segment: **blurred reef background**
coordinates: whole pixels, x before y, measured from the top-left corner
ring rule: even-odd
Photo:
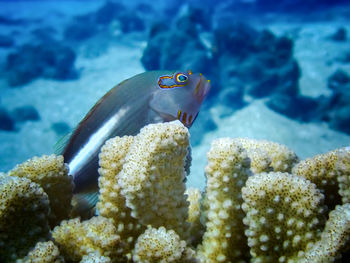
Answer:
[[[64,135],[71,131],[100,97],[116,84],[134,75],[148,70],[165,69],[191,70],[202,73],[211,80],[213,88],[196,121],[190,129],[193,161],[188,182],[189,186],[204,187],[203,168],[207,160],[206,155],[212,140],[221,137],[244,137],[270,140],[287,145],[302,158],[308,157],[350,144],[350,3],[344,0],[228,0],[216,1],[212,0],[132,1],[73,0],[67,1],[0,1],[0,171],[7,171],[15,165],[33,156],[52,153],[56,142]]]

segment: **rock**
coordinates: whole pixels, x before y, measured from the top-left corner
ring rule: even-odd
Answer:
[[[65,28],[64,33],[64,38],[68,40],[75,41],[82,41],[90,38],[95,35],[99,31],[97,25],[93,23],[90,19],[85,20],[83,19],[85,18],[81,17],[79,18],[73,19],[67,27]]]
[[[21,25],[25,23],[26,23],[26,21],[22,19],[16,19],[8,17],[2,16],[0,16],[0,25],[3,24],[1,25],[12,26]]]
[[[55,34],[57,34],[57,30],[52,27],[46,26],[48,27],[43,27],[37,28],[31,31],[32,35],[36,38],[35,39],[38,43],[47,42],[51,42],[55,41]]]
[[[316,99],[300,95],[296,96],[292,96],[281,94],[275,94],[267,99],[266,105],[271,109],[290,118],[299,120],[300,121],[307,121],[318,120],[319,112],[319,106],[318,99]]]
[[[344,86],[348,85],[350,82],[350,76],[344,71],[340,69],[337,69],[328,79],[328,87],[332,90],[337,93],[341,93],[344,92]]]
[[[116,2],[108,1],[94,13],[90,14],[90,16],[92,16],[95,23],[103,25],[107,25],[110,23],[114,20],[118,19],[119,17],[126,9],[122,4]]]
[[[15,129],[15,123],[11,117],[10,115],[5,108],[1,107],[0,108],[0,130],[10,131],[14,131]]]
[[[339,130],[346,133],[350,134],[350,77],[344,70],[338,69],[329,77],[328,82],[328,87],[334,92],[327,100],[324,107],[322,114],[323,119],[328,122],[331,128]]]
[[[350,63],[350,51],[346,51],[337,58],[335,59],[338,61],[342,63]]]
[[[177,20],[178,25],[179,24],[187,24],[187,26],[192,27],[195,25],[203,30],[207,30],[205,31],[211,30],[212,26],[212,10],[210,10],[207,6],[198,4],[196,5],[185,5],[182,9]]]
[[[142,19],[136,14],[133,13],[135,12],[124,12],[124,13],[120,15],[118,19],[120,23],[122,33],[128,33],[136,31],[141,31],[145,30],[145,25]]]
[[[345,107],[340,107],[328,113],[328,117],[330,122],[329,124],[331,128],[350,134],[350,106],[348,105],[343,106]]]
[[[8,55],[6,63],[6,67],[7,79],[10,86],[14,87],[26,84],[35,79],[40,77],[61,80],[73,79],[77,77],[77,72],[74,66],[74,62],[76,57],[75,53],[72,49],[57,42],[49,42],[51,43],[39,44],[36,45],[28,44],[19,47],[17,51]]]
[[[334,34],[330,36],[330,39],[335,41],[342,42],[346,41],[347,39],[347,32],[345,28],[343,27],[339,27],[341,28],[338,28]]]
[[[56,135],[61,136],[67,135],[71,130],[70,126],[65,122],[61,121],[63,122],[56,122],[52,123],[51,128],[56,134]]]
[[[240,23],[235,23],[237,24],[224,25],[215,29],[214,34],[214,54],[217,58],[227,54],[228,53],[233,56],[238,60],[249,56],[250,52],[254,50],[254,42],[257,36],[258,32],[254,29],[246,24]]]
[[[154,7],[152,5],[145,3],[140,3],[136,5],[135,10],[136,12],[147,13],[154,13]]]
[[[231,1],[231,4],[229,4],[229,8],[234,10],[237,12],[245,12],[245,14],[249,13],[254,12],[260,15],[267,13],[277,12],[284,13],[291,13],[304,14],[309,16],[313,14],[309,12],[315,12],[315,11],[328,9],[331,7],[335,7],[342,4],[347,4],[349,0],[331,0],[333,1],[325,0],[281,0],[277,1],[273,0],[257,0],[251,1],[239,0]]]
[[[293,44],[292,40],[286,37],[277,37],[268,30],[258,31],[245,24],[239,23],[226,25],[215,30],[214,54],[216,62],[218,60],[218,71],[221,77],[219,78],[220,84],[220,88],[226,87],[230,81],[230,77],[235,80],[243,90],[243,95],[248,95],[257,98],[265,97],[276,93],[287,94],[291,96],[295,96],[299,93],[298,80],[300,76],[300,70],[297,62],[293,57]]]
[[[122,4],[112,1],[108,1],[97,10],[88,14],[75,17],[68,25],[64,32],[65,38],[70,40],[77,41],[82,41],[90,38],[94,36],[100,32],[108,32],[109,27],[114,23],[119,24],[120,29],[123,33],[127,33],[135,31],[141,31],[145,30],[145,25],[142,18],[137,14],[137,10],[127,10]],[[143,8],[147,8],[147,6],[143,4]]]
[[[211,65],[211,60],[209,57],[206,49],[199,39],[198,33],[195,29],[195,24],[191,27],[188,26],[188,22],[184,23],[177,23],[172,31],[169,27],[166,29],[158,24],[152,27],[146,49],[144,51],[141,61],[146,70],[168,69],[177,69],[188,70],[190,69],[194,72],[200,72],[206,75]]]
[[[299,92],[298,84],[298,80],[300,76],[300,70],[298,65],[295,60],[286,64],[275,70],[270,68],[262,67],[264,69],[260,78],[256,78],[256,75],[252,74],[249,77],[250,86],[249,84],[246,89],[246,93],[256,98],[264,97],[268,96],[272,94],[283,94],[291,96],[296,96]],[[252,63],[256,64],[259,60],[258,58]],[[249,64],[248,68],[247,72],[249,72]]]
[[[40,120],[40,116],[38,112],[33,105],[26,105],[24,106],[18,107],[13,110],[11,114],[12,118],[17,122],[33,121],[37,121]]]
[[[14,45],[14,41],[11,37],[3,35],[0,35],[0,47],[6,48],[8,47],[12,47]]]

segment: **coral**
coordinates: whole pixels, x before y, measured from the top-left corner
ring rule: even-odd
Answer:
[[[16,166],[15,168],[8,172],[8,175],[13,176],[24,177],[40,185],[48,195],[50,204],[49,224],[53,227],[61,222],[62,220],[67,218],[71,209],[71,201],[73,193],[73,186],[72,177],[68,175],[68,168],[64,163],[63,156],[50,155],[50,156],[45,155],[41,157],[35,157],[23,163]]]
[[[97,204],[97,207],[99,214],[105,217],[111,218],[116,226],[118,235],[120,235],[121,239],[131,246],[131,248],[138,235],[144,230],[135,218],[131,217],[131,209],[127,207],[125,198],[121,193],[121,188],[118,183],[118,175],[122,168],[125,161],[125,157],[129,150],[130,146],[134,140],[132,136],[126,136],[122,137],[116,137],[109,140],[103,146],[99,155],[99,163],[100,167],[98,171],[100,175],[99,180],[99,200]]]
[[[350,237],[350,174],[350,147],[343,148],[299,162],[290,172],[297,159],[296,155],[283,145],[265,141],[223,138],[214,141],[208,155],[208,163],[206,167],[207,186],[203,196],[198,189],[185,189],[185,177],[190,166],[189,141],[188,130],[178,121],[155,124],[144,127],[137,136],[116,137],[107,141],[100,152],[98,215],[84,221],[79,218],[69,219],[72,184],[61,156],[49,156],[37,157],[17,166],[7,174],[0,174],[0,262],[7,262],[95,262],[173,262],[177,263],[254,262],[302,262],[331,263],[349,251]],[[344,202],[327,215],[324,202],[324,197],[329,206]],[[56,223],[65,218],[50,232],[49,219]],[[331,195],[338,195],[337,202],[332,202]],[[60,210],[57,203],[64,207]]]
[[[22,178],[0,174],[0,262],[12,262],[18,258],[26,256],[29,250],[34,247],[38,241],[45,241],[49,236],[48,216],[49,210],[49,201],[47,195],[39,185],[26,178]]]
[[[339,149],[337,152],[339,158],[336,165],[336,169],[338,173],[337,182],[338,180],[339,190],[338,192],[342,198],[342,200],[343,204],[348,203],[350,203],[350,147],[346,147],[346,148]]]
[[[79,262],[82,263],[108,263],[112,262],[110,258],[109,257],[101,256],[100,253],[96,252],[92,253],[89,254],[83,256],[81,261]]]
[[[325,195],[325,203],[331,210],[338,204],[342,204],[342,198],[344,203],[348,201],[350,197],[349,193],[350,179],[350,152],[349,148],[342,148],[309,158],[300,162],[293,168],[292,173],[305,178],[317,185],[317,187],[323,191]]]
[[[81,223],[79,218],[62,221],[60,225],[55,227],[52,233],[53,238],[58,245],[60,251],[66,260],[75,262],[81,260],[84,255],[88,255],[91,253],[100,253],[101,256],[113,258],[113,262],[118,262],[119,259],[123,259],[120,256],[123,251],[123,245],[118,235],[111,219],[108,219],[101,216],[97,216],[82,222]]]
[[[251,170],[255,173],[268,172],[272,171],[279,172],[291,172],[292,167],[298,160],[298,158],[294,152],[289,149],[284,145],[264,140],[259,140],[244,138],[239,138],[237,139],[247,151],[248,155],[251,160]]]
[[[122,188],[121,193],[125,196],[127,206],[132,209],[131,216],[138,219],[140,223],[146,226],[150,224],[154,227],[165,226],[176,231],[182,239],[186,239],[188,226],[185,222],[188,216],[188,203],[184,194],[185,190],[185,185],[183,181],[185,177],[185,161],[189,144],[189,137],[188,130],[178,121],[167,123],[151,124],[143,128],[135,138],[125,159],[125,163],[122,170],[119,174],[118,184]]]
[[[200,220],[201,212],[201,202],[202,196],[200,190],[195,188],[188,188],[185,193],[188,197],[187,198],[188,203],[189,201],[188,214],[188,218],[187,220],[190,224],[189,236],[189,240],[187,240],[192,246],[196,246],[197,245],[201,242],[203,234],[205,230],[204,226],[201,222]]]
[[[207,219],[206,226],[206,231],[204,235],[202,244],[199,248],[198,255],[203,262],[238,262],[247,259],[245,253],[248,249],[246,239],[244,235],[244,226],[242,222],[244,215],[240,206],[242,202],[241,189],[250,174],[249,166],[250,164],[247,154],[241,144],[232,139],[226,138],[216,140],[212,143],[211,148],[208,154],[208,163],[205,169],[207,179],[207,183],[205,199],[206,215]]]
[[[166,230],[163,226],[157,229],[149,226],[143,234],[139,236],[135,245],[133,260],[138,263],[145,262],[150,262],[154,263],[161,262],[176,262],[180,263],[185,262],[192,262],[193,259],[191,253],[188,253],[186,246],[186,242],[180,239],[179,235],[172,230]]]
[[[316,187],[316,185],[302,177],[286,173],[276,172],[262,173],[251,177],[247,180],[246,185],[242,190],[242,196],[244,200],[242,208],[246,214],[243,222],[248,226],[246,233],[252,258],[252,262],[294,262],[303,257],[305,251],[311,247],[319,237],[324,221],[323,195]]]
[[[336,206],[335,210],[331,211],[329,215],[329,219],[326,224],[324,231],[322,233],[321,238],[311,249],[306,252],[304,262],[312,262],[316,263],[327,262],[332,262],[339,257],[340,254],[345,250],[345,246],[349,246],[350,236],[350,204],[346,204],[341,206]]]
[[[59,251],[56,245],[51,241],[46,241],[48,242],[38,242],[32,251],[29,252],[29,253],[25,258],[17,260],[16,263],[62,263],[65,261],[64,260],[60,255]]]

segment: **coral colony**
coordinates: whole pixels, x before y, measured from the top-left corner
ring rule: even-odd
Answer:
[[[137,136],[114,137],[105,143],[99,156],[99,198],[95,215],[88,218],[84,215],[79,215],[79,209],[72,200],[73,183],[62,157],[53,155],[33,158],[0,176],[0,262],[208,262],[333,262],[345,253],[350,231],[350,148],[341,148],[300,162],[294,153],[284,146],[276,143],[247,139],[220,138],[212,142],[211,148],[207,155],[208,161],[205,171],[207,179],[206,191],[202,193],[197,189],[186,189],[184,181],[189,161],[189,131],[178,121],[151,125],[144,127]]]

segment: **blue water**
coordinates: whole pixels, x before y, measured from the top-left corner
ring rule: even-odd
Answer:
[[[225,136],[267,139],[286,144],[302,158],[350,144],[350,28],[349,20],[350,8],[345,1],[300,1],[286,0],[277,2],[269,0],[221,1],[151,1],[90,1],[0,1],[0,171],[6,171],[16,164],[36,155],[52,153],[54,144],[59,138],[73,129],[88,110],[101,96],[117,83],[140,72],[159,69],[179,69],[200,72],[210,79],[213,87],[209,97],[191,130],[191,142],[194,149],[193,184],[202,185],[196,178],[202,176],[206,152],[212,139]]]

